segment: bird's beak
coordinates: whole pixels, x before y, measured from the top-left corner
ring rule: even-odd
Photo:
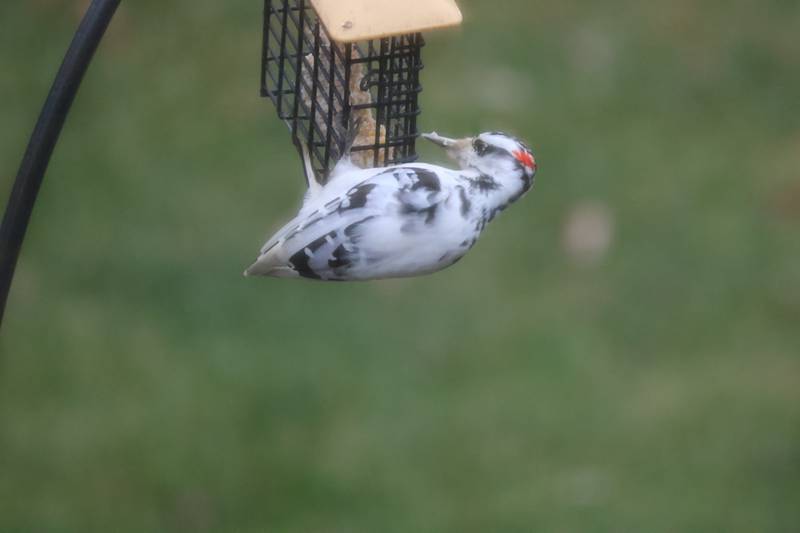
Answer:
[[[430,133],[423,133],[422,137],[431,142],[441,147],[446,148],[451,148],[455,146],[457,142],[456,140],[444,137],[435,132]]]
[[[432,133],[422,134],[422,137],[445,149],[449,157],[458,163],[461,168],[467,168],[469,165],[469,158],[472,151],[472,146],[473,138],[470,137],[462,139],[453,139],[441,136],[434,132]]]

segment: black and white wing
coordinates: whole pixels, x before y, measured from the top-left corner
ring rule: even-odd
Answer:
[[[346,189],[340,194],[328,199],[321,195],[318,205],[305,206],[301,215],[289,223],[267,242],[258,260],[247,270],[246,275],[265,275],[283,277],[300,277],[324,280],[352,280],[401,275],[407,270],[413,271],[423,231],[434,224],[450,190],[443,182],[447,177],[426,164],[388,168]]]

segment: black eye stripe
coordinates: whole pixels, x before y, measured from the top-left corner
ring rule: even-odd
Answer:
[[[482,156],[481,157],[493,154],[504,154],[511,155],[508,151],[502,148],[492,145],[491,145],[480,139],[476,139],[473,143],[473,147],[478,156]]]
[[[508,154],[508,151],[504,149],[492,145],[488,145],[488,148],[485,150],[485,154]]]

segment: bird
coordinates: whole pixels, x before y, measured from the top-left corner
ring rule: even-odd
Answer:
[[[298,214],[267,240],[255,262],[244,272],[245,276],[267,276],[281,278],[299,278],[323,281],[365,281],[426,275],[448,268],[464,257],[475,245],[487,226],[496,216],[525,195],[534,186],[537,164],[531,149],[522,140],[503,132],[489,132],[460,139],[452,139],[433,132],[421,136],[443,148],[459,167],[455,169],[424,163],[407,163],[385,167],[362,169],[352,163],[348,149],[333,169],[324,185],[315,181],[307,147],[301,147],[309,187]]]

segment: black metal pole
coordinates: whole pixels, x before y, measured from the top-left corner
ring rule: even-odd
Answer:
[[[121,0],[92,0],[66,54],[40,115],[17,175],[0,228],[0,322],[1,326],[7,299],[20,251],[35,202],[47,167],[68,113],[89,64]]]

